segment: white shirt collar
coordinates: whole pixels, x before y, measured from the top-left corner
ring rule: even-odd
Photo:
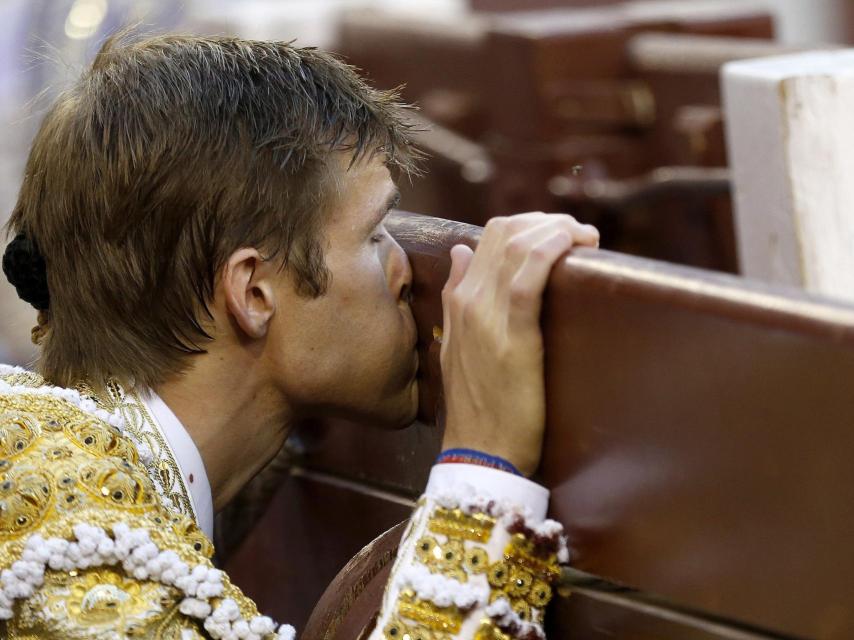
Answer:
[[[182,474],[189,493],[199,526],[208,538],[213,539],[213,531],[214,515],[211,489],[200,453],[186,429],[167,405],[155,392],[150,391],[140,395],[140,400],[144,403],[169,445]]]

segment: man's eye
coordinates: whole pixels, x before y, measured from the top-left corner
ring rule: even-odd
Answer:
[[[384,239],[385,235],[384,233],[380,233],[373,235],[372,235],[369,240],[373,243],[379,243]]]

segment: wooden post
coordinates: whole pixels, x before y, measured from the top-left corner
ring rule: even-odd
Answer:
[[[820,51],[729,63],[722,71],[729,154],[735,181],[736,226],[741,270],[748,277],[800,286],[811,291],[854,300],[854,107],[854,50]]]

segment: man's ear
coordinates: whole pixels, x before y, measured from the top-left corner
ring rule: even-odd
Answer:
[[[251,338],[263,338],[267,333],[271,320],[276,308],[276,303],[273,282],[276,270],[270,262],[265,261],[257,249],[247,247],[239,249],[230,255],[223,268],[221,283],[227,310],[244,333]]]

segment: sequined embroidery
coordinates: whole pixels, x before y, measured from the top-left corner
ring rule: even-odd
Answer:
[[[405,590],[399,595],[398,612],[399,616],[416,622],[434,631],[440,631],[455,634],[459,632],[464,616],[456,606],[440,607],[428,601],[417,599],[413,590]]]
[[[483,513],[467,514],[460,509],[451,509],[437,508],[430,519],[428,527],[431,532],[442,534],[448,537],[485,543],[489,541],[495,523],[494,519]]]
[[[474,640],[512,640],[511,636],[501,631],[493,621],[487,618],[485,618],[480,624],[474,636]]]
[[[560,575],[555,553],[546,552],[521,533],[514,533],[505,547],[501,557],[491,562],[486,549],[478,544],[489,541],[496,520],[484,513],[467,514],[460,509],[447,509],[439,507],[433,510],[426,524],[426,532],[414,544],[414,557],[432,572],[465,583],[477,576],[490,587],[489,602],[506,598],[513,613],[523,622],[539,622],[542,618],[542,612],[552,597],[551,583]],[[414,590],[405,588],[398,596],[396,615],[383,632],[387,640],[394,640],[419,630],[425,632],[457,633],[466,613],[453,606],[440,607],[430,601],[418,598]],[[510,636],[499,628],[489,619],[485,619],[477,633],[479,640],[509,640]]]
[[[125,391],[117,382],[110,382],[107,386],[107,392],[102,396],[96,396],[91,389],[83,385],[78,389],[83,393],[93,398],[100,407],[110,412],[118,410],[125,421],[125,435],[136,443],[139,448],[150,451],[152,455],[140,461],[154,482],[156,490],[177,511],[192,518],[198,526],[199,521],[188,489],[174,453],[156,422],[136,393]]]
[[[147,531],[156,548],[172,552],[186,564],[210,563],[213,548],[192,517],[172,510],[161,498],[141,463],[135,444],[113,427],[55,393],[0,392],[0,570],[6,570],[22,557],[27,539],[35,532],[44,538],[75,539],[75,527],[81,523],[111,531],[118,523]],[[142,638],[202,638],[198,620],[184,615],[177,609],[184,596],[172,587],[125,572],[121,566],[81,567],[75,570],[48,569],[41,584],[32,594],[16,601],[14,618],[0,623],[0,635],[15,640],[51,639],[76,640],[112,640],[117,637]],[[234,599],[244,619],[258,615],[255,605],[223,576],[223,596]]]

